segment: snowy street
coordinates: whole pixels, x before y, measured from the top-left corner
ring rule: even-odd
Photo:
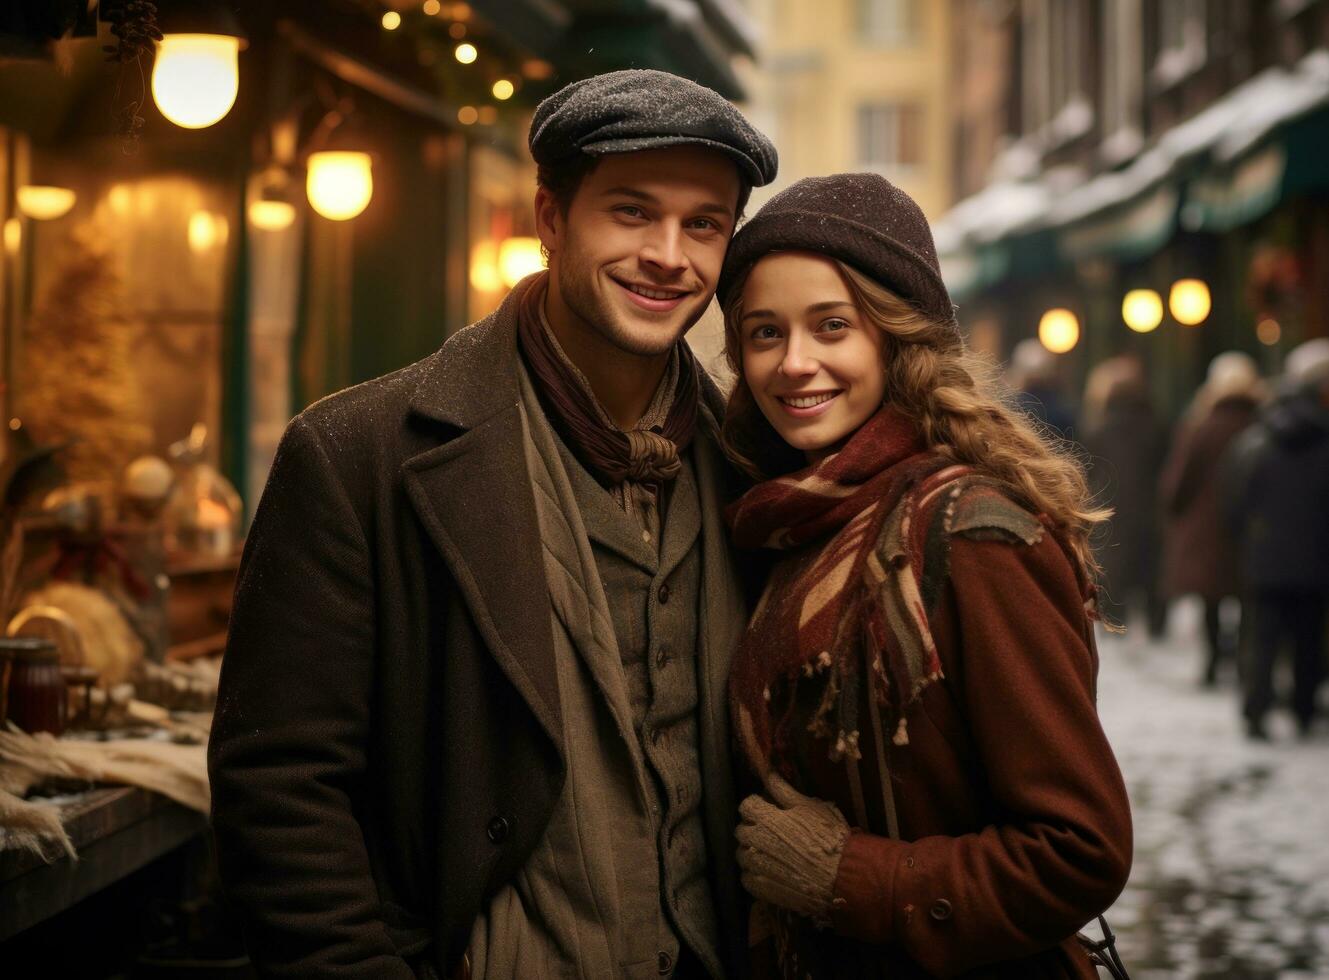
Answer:
[[[1216,689],[1198,687],[1202,642],[1195,608],[1180,602],[1173,610],[1170,635],[1164,643],[1148,643],[1141,625],[1125,637],[1100,634],[1100,714],[1124,772],[1132,800],[1136,836],[1134,866],[1127,890],[1107,916],[1133,980],[1228,978],[1235,980],[1299,980],[1329,977],[1329,734],[1323,716],[1311,740],[1298,741],[1287,711],[1277,710],[1269,716],[1271,743],[1251,743],[1243,735],[1231,666]]]

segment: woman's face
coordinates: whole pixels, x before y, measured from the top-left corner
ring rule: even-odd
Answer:
[[[743,375],[761,411],[783,439],[815,461],[833,452],[880,408],[886,390],[882,356],[883,333],[860,313],[834,262],[824,257],[806,252],[772,253],[755,263],[744,286],[738,331]]]

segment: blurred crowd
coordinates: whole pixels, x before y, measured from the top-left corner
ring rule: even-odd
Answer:
[[[1265,379],[1250,356],[1233,350],[1213,358],[1204,381],[1176,423],[1169,426],[1152,401],[1144,363],[1130,354],[1109,358],[1090,371],[1078,410],[1058,387],[1055,358],[1033,339],[1017,344],[1009,369],[1016,400],[1057,435],[1080,445],[1097,503],[1113,510],[1097,537],[1096,554],[1102,570],[1101,612],[1109,623],[1140,619],[1153,639],[1165,636],[1171,600],[1194,595],[1203,603],[1205,649],[1197,682],[1211,687],[1228,673],[1235,674],[1246,733],[1251,739],[1268,740],[1270,711],[1287,703],[1301,736],[1309,735],[1315,722],[1317,693],[1329,663],[1329,337],[1307,341],[1289,353],[1281,376]],[[1286,673],[1290,673],[1290,691],[1276,690]],[[1290,672],[1279,666],[1290,657]]]

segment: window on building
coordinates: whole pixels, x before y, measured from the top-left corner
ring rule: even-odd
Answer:
[[[857,12],[857,34],[865,42],[879,44],[909,44],[917,41],[921,30],[921,12],[919,0],[856,0]]]
[[[923,111],[920,105],[905,103],[884,103],[859,106],[858,114],[858,154],[860,166],[869,169],[899,172],[919,166],[923,160]]]
[[[1166,0],[1155,5],[1156,17],[1157,54],[1153,69],[1154,79],[1161,85],[1165,86],[1181,79],[1203,64],[1207,56],[1208,15],[1207,0]]]
[[[1102,76],[1101,80],[1103,125],[1102,131],[1110,146],[1106,146],[1107,156],[1113,161],[1130,155],[1139,149],[1144,71],[1140,39],[1142,31],[1141,16],[1141,0],[1105,0],[1102,7]]]
[[[1027,56],[1023,58],[1023,115],[1026,131],[1039,134],[1054,144],[1081,135],[1093,122],[1093,107],[1088,98],[1092,90],[1091,53],[1086,47],[1087,0],[1023,0],[1022,9],[1023,28],[1028,37]]]

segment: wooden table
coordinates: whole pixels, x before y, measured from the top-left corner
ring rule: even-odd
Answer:
[[[80,857],[76,863],[64,855],[49,865],[29,852],[12,848],[0,850],[0,942],[5,940],[62,911],[205,832],[207,817],[149,791],[130,787],[93,788],[62,805],[65,827]]]

